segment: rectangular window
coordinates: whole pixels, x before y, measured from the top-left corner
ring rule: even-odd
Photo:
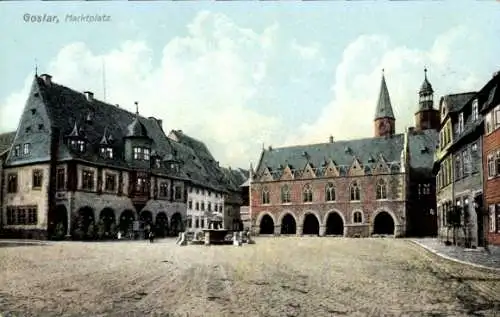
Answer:
[[[455,156],[455,171],[456,175],[455,179],[459,179],[462,178],[462,165],[461,158],[460,154],[459,154]]]
[[[87,190],[93,190],[94,188],[94,172],[89,170],[83,170],[82,173],[82,189]]]
[[[160,189],[159,187],[160,197],[166,197],[170,196],[168,194],[168,183],[164,182],[163,182],[161,183],[160,184]]]
[[[193,204],[192,200],[189,200],[188,205],[188,209],[192,209],[193,208]]]
[[[212,206],[210,202],[208,202],[207,205],[207,211],[210,212],[212,211]]]
[[[205,203],[203,202],[201,202],[201,211],[205,211]]]
[[[146,161],[150,160],[150,151],[148,148],[138,147],[134,147],[133,150],[133,156],[134,160],[146,160]]]
[[[485,126],[486,134],[488,134],[492,132],[493,130],[493,124],[494,126],[493,119],[493,113],[491,112],[487,114],[486,115],[485,122]]]
[[[43,171],[41,170],[33,170],[32,181],[32,188],[34,189],[38,189],[42,187],[43,175]]]
[[[7,192],[10,193],[16,193],[18,189],[18,178],[16,173],[9,173],[7,177]]]
[[[58,168],[56,174],[56,190],[61,191],[65,189],[65,168]]]
[[[113,192],[115,191],[117,186],[116,185],[117,178],[116,175],[106,173],[105,176],[105,191]]]
[[[500,174],[500,150],[498,150],[496,154],[495,162],[496,172],[496,176],[499,176]]]
[[[134,147],[133,150],[133,156],[134,160],[138,160],[142,159],[142,153],[141,148],[137,147]]]
[[[113,149],[109,147],[102,147],[101,150],[101,157],[107,159],[113,159]]]
[[[136,178],[136,184],[135,188],[137,193],[145,194],[149,193],[149,187],[148,182],[146,177],[140,176]]]
[[[37,205],[30,205],[28,206],[7,206],[7,225],[36,225],[38,221],[37,220]]]
[[[473,121],[477,121],[479,117],[478,115],[479,113],[478,105],[478,101],[477,99],[473,101],[472,106],[472,119]]]
[[[496,204],[496,221],[495,225],[496,233],[500,233],[500,204]]]
[[[489,205],[489,222],[490,226],[489,231],[493,233],[498,231],[499,229],[497,226],[497,221],[498,219],[496,210],[495,205]]]
[[[470,155],[469,151],[466,149],[462,151],[463,172],[464,177],[466,177],[470,174],[471,170],[471,166]]]
[[[30,154],[30,145],[29,143],[25,143],[23,146],[23,155],[26,156]]]
[[[488,173],[488,177],[490,178],[495,177],[497,172],[496,171],[496,167],[495,160],[493,154],[489,154],[487,157]]]
[[[465,114],[461,113],[459,115],[458,128],[457,126],[458,132],[458,134],[462,133],[464,129],[464,115]]]
[[[500,105],[497,105],[494,110],[494,119],[495,123],[494,125],[494,129],[496,129],[500,127]]]
[[[14,157],[19,157],[20,155],[20,145],[16,145],[14,148]]]
[[[182,189],[183,189],[182,185],[175,185],[174,190],[174,199],[177,200],[181,200],[183,197]]]
[[[198,212],[199,208],[199,202],[196,202],[195,205],[195,210],[197,210]]]

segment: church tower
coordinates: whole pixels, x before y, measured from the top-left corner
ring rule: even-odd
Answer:
[[[395,119],[391,103],[390,98],[385,79],[384,72],[383,70],[380,91],[375,114],[374,123],[374,133],[375,137],[390,136],[395,134]]]
[[[440,119],[439,110],[434,109],[433,94],[433,90],[432,86],[428,80],[427,75],[427,69],[424,69],[424,80],[420,88],[419,95],[419,106],[418,110],[415,114],[415,119],[416,131],[421,131],[429,129],[439,129]]]

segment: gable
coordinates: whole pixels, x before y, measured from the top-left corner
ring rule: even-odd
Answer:
[[[262,182],[269,181],[273,181],[274,179],[271,172],[269,168],[265,168],[260,178],[260,181],[264,181]]]
[[[288,164],[284,169],[280,179],[283,180],[293,180],[294,178],[293,172]]]
[[[328,163],[326,166],[324,171],[324,175],[327,177],[338,177],[339,175],[339,171],[337,167],[333,161],[331,160],[330,159]]]
[[[348,174],[350,176],[363,176],[365,173],[363,168],[360,162],[357,158],[354,158],[352,163],[349,169]]]
[[[303,170],[303,172],[301,176],[303,179],[316,178],[316,174],[312,167],[310,163],[307,163]]]
[[[390,173],[390,169],[389,166],[386,161],[382,155],[380,155],[374,166],[373,170],[374,174],[388,174]]]
[[[52,126],[44,100],[44,97],[39,84],[35,77],[26,101],[18,126],[14,140],[12,141],[13,149],[18,145],[20,149],[20,155],[16,156],[14,150],[10,152],[6,161],[6,165],[30,163],[49,160],[50,156],[50,144],[51,126]],[[24,144],[29,144],[29,152],[28,156],[23,154],[23,148]]]

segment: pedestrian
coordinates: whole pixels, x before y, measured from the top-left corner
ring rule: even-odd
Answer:
[[[149,233],[149,237],[150,243],[153,243],[154,241],[154,235],[153,231],[150,231]]]

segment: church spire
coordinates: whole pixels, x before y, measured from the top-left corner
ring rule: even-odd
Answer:
[[[388,90],[386,82],[384,73],[384,69],[382,69],[382,76],[380,90],[374,119],[377,120],[377,119],[386,118],[395,119],[392,107]]]

